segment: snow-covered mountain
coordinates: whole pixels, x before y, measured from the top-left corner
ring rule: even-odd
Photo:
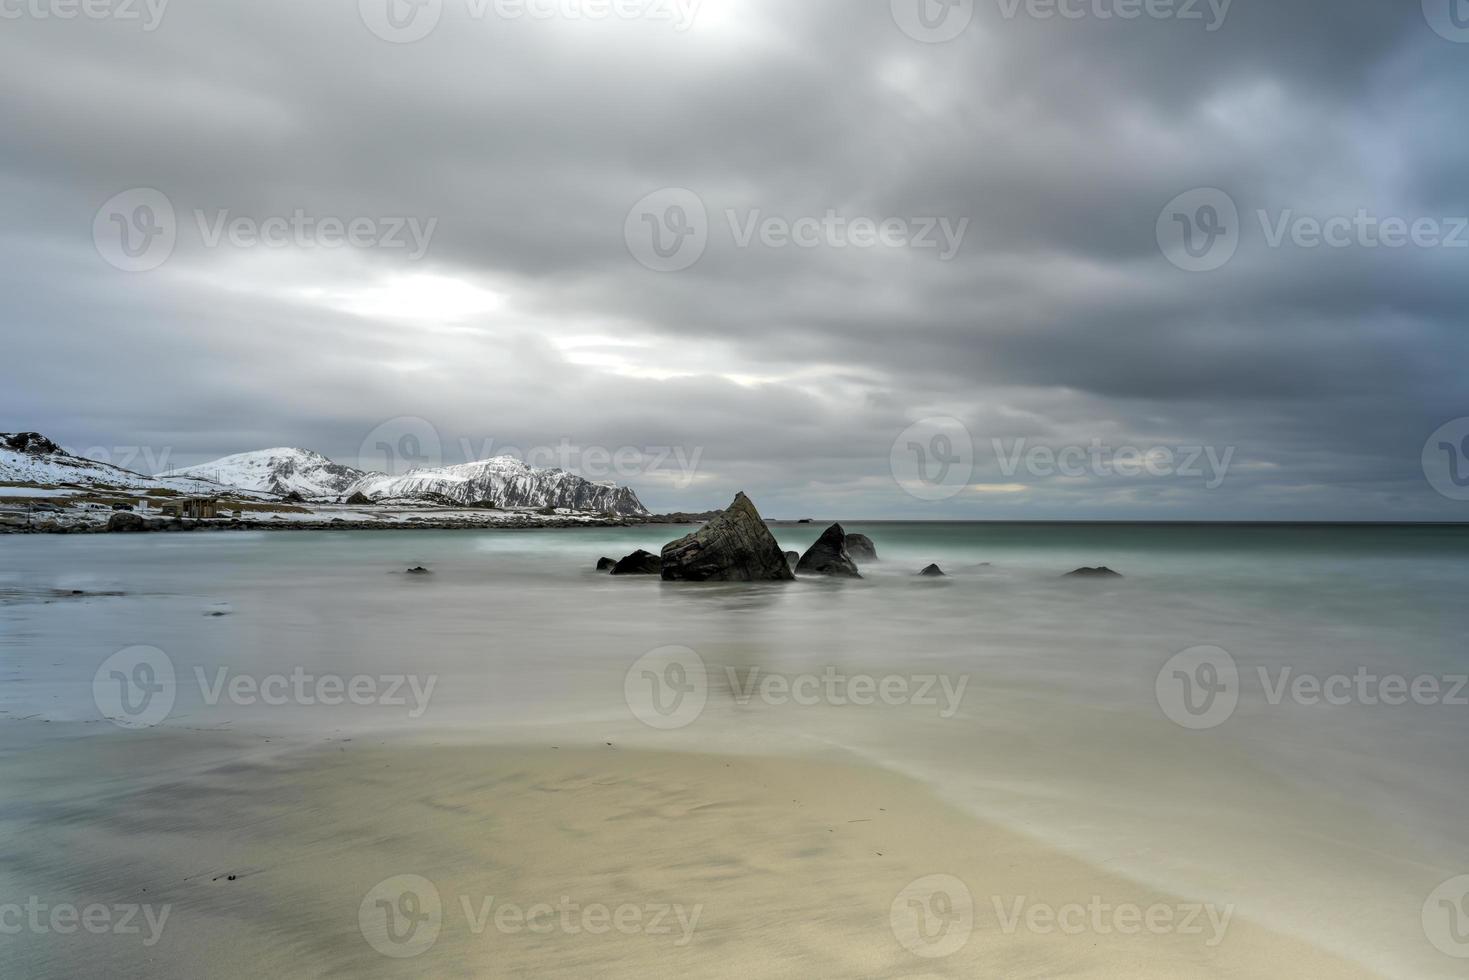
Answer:
[[[199,478],[232,487],[284,496],[295,492],[305,498],[336,498],[369,473],[337,463],[318,453],[294,448],[278,448],[230,455],[204,464],[172,470],[168,475]]]
[[[417,469],[400,476],[369,474],[343,492],[348,496],[359,493],[374,500],[432,495],[438,495],[466,504],[489,501],[502,508],[529,507],[551,507],[624,516],[640,516],[648,513],[631,489],[591,481],[559,469],[535,469],[515,457],[505,456],[461,465],[429,469]]]
[[[219,492],[222,488],[204,481],[186,477],[177,479],[149,477],[120,467],[67,453],[54,442],[35,432],[0,433],[0,482],[39,487],[73,486],[137,490],[166,489],[188,494],[210,494]]]
[[[501,508],[534,508],[553,507],[593,513],[608,512],[624,516],[639,516],[648,513],[631,489],[597,483],[558,469],[534,469],[515,457],[502,457],[450,467],[417,469],[399,476],[364,471],[333,462],[325,456],[305,450],[284,448],[237,454],[203,464],[171,471],[169,476],[209,480],[230,487],[282,495],[297,493],[306,499],[339,499],[361,494],[373,500],[440,496],[464,505],[491,502]]]

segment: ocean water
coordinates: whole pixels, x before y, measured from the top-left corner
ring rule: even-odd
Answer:
[[[131,737],[105,717],[132,683],[160,685],[163,665],[172,675],[165,715],[141,719],[168,728],[280,735],[283,739],[394,733],[518,741],[762,753],[845,753],[916,777],[955,805],[1187,898],[1233,904],[1244,915],[1337,950],[1389,976],[1462,977],[1465,963],[1437,948],[1424,906],[1440,883],[1469,871],[1469,688],[1455,688],[1469,671],[1469,528],[1376,527],[850,523],[873,538],[882,557],[861,580],[692,586],[595,574],[595,560],[660,547],[685,529],[658,527],[598,530],[23,537],[0,538],[0,724],[18,746],[37,725],[62,726],[85,753],[88,739]],[[359,703],[330,704],[322,677],[358,684]],[[803,550],[822,527],[776,527],[783,548]],[[1061,576],[1078,566],[1109,565],[1125,578],[1082,581]],[[1419,697],[1400,697],[1388,676],[1418,684]],[[934,561],[950,574],[932,581],[914,573]]]

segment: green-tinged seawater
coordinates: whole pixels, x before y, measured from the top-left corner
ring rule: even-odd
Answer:
[[[864,569],[865,580],[693,586],[595,574],[595,560],[660,547],[685,529],[657,527],[581,531],[265,533],[0,538],[0,720],[18,746],[35,724],[74,725],[79,737],[128,737],[100,716],[115,687],[160,676],[98,669],[123,650],[157,649],[174,675],[163,726],[269,734],[470,732],[487,738],[782,753],[845,751],[922,778],[952,802],[1181,894],[1237,903],[1244,913],[1332,946],[1396,976],[1453,976],[1455,966],[1423,939],[1422,903],[1440,881],[1469,871],[1469,689],[1452,690],[1469,668],[1469,529],[1458,527],[1056,525],[850,523],[873,538],[883,560]],[[295,693],[292,677],[377,683],[370,704],[331,704]],[[777,526],[782,547],[800,551],[825,527]],[[669,647],[695,655],[702,672],[667,672]],[[1068,570],[1103,564],[1123,579],[1068,581]],[[700,709],[685,719],[677,685],[699,685]],[[0,832],[13,842],[27,818],[15,812]],[[663,716],[643,703],[667,682]],[[915,577],[930,562],[943,566],[947,579]],[[1418,686],[1399,699],[1394,677]],[[285,697],[262,696],[281,677]]]

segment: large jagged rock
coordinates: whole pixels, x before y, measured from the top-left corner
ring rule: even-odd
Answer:
[[[741,491],[728,509],[714,517],[692,534],[666,545],[662,552],[662,578],[669,581],[790,581],[795,577],[780,547],[753,503]]]
[[[612,576],[641,575],[658,575],[662,569],[662,563],[659,557],[644,550],[638,550],[615,564],[611,570]]]
[[[860,578],[860,573],[846,547],[847,535],[840,523],[830,526],[801,558],[796,568],[797,574]]]
[[[874,544],[868,536],[862,534],[848,533],[845,542],[847,551],[855,562],[879,561],[878,555]]]

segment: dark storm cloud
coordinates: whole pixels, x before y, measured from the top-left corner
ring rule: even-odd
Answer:
[[[115,20],[36,18],[33,0],[0,29],[0,187],[7,205],[0,243],[6,354],[0,428],[41,428],[75,448],[148,446],[181,464],[266,445],[301,444],[352,462],[373,429],[397,417],[425,419],[440,434],[447,463],[486,446],[682,447],[702,454],[692,486],[631,479],[657,507],[715,506],[744,486],[778,513],[978,517],[1461,518],[1463,508],[1430,490],[1418,458],[1429,432],[1469,410],[1463,371],[1468,249],[1271,246],[1259,216],[1446,218],[1469,213],[1460,107],[1469,75],[1469,48],[1434,33],[1417,3],[1234,0],[1217,30],[1183,19],[1099,19],[1126,1],[1073,4],[1083,17],[1038,19],[1007,0],[979,0],[969,28],[946,44],[923,44],[901,31],[888,2],[704,0],[688,32],[659,21],[474,18],[469,0],[444,0],[437,29],[413,44],[374,37],[354,4],[170,3],[156,31]],[[260,220],[273,215],[436,221],[425,258],[410,263],[401,250],[208,246],[194,211]],[[819,218],[967,220],[958,254],[944,262],[935,249],[740,246],[738,229],[754,217]],[[1024,445],[1232,449],[1229,477],[1216,489],[1183,477],[1005,472],[1004,452]],[[927,416],[959,416],[973,436],[973,487],[939,503],[915,500],[894,484],[888,457],[900,432]],[[91,231],[102,202],[135,186],[161,189],[178,211],[178,244],[161,269],[125,274],[101,261]],[[631,257],[623,226],[635,201],[668,186],[694,190],[709,214],[708,250],[686,271],[654,273]],[[1217,271],[1185,273],[1164,259],[1154,227],[1166,202],[1202,186],[1224,189],[1240,210],[1238,254]]]

